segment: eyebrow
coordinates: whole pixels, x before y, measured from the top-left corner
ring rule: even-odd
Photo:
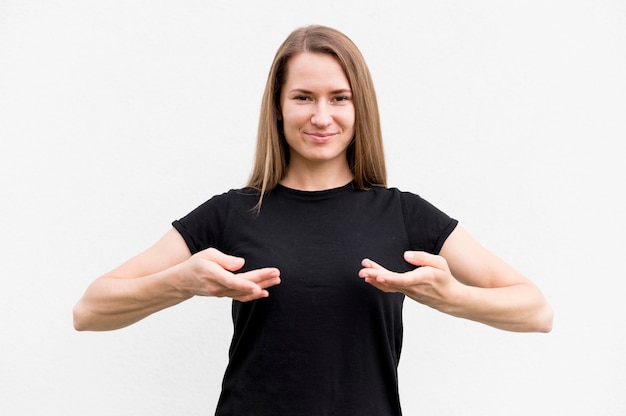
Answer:
[[[313,92],[306,89],[298,88],[296,88],[291,90],[290,89],[289,93],[300,92],[298,93],[312,94]],[[331,94],[350,93],[352,93],[351,89],[345,88],[341,88],[343,89],[339,89],[331,91]]]

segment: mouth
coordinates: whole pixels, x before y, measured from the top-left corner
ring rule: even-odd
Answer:
[[[310,138],[312,141],[320,143],[325,143],[329,141],[335,136],[338,134],[336,133],[331,133],[305,132],[306,136]]]

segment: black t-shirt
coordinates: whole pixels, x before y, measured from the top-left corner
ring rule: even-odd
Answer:
[[[340,188],[313,192],[299,191],[279,186],[266,195],[259,214],[255,209],[259,194],[251,189],[234,190],[211,199],[172,225],[180,232],[193,254],[209,247],[246,259],[243,271],[264,267],[277,267],[281,273],[281,284],[269,289],[270,297],[246,303],[232,301],[234,332],[216,415],[347,416],[401,415],[398,392],[397,369],[402,343],[402,306],[405,295],[385,293],[364,282],[358,275],[361,260],[367,257],[394,271],[403,272],[415,268],[403,260],[404,250],[421,250],[436,254],[458,223],[418,196],[395,189],[376,187],[366,191],[358,190],[351,183]]]

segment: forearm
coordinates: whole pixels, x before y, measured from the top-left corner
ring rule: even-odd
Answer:
[[[118,329],[132,324],[158,311],[175,305],[191,297],[192,295],[178,288],[174,283],[178,278],[179,268],[173,267],[166,270],[148,276],[137,278],[120,278],[108,275],[103,276],[94,281],[88,288],[83,296],[76,305],[73,312],[74,326],[77,330],[84,330],[101,331]]]
[[[466,286],[458,300],[452,303],[443,311],[451,315],[479,322],[504,330],[519,332],[549,332],[552,327],[552,319],[553,313],[551,308],[539,290],[532,283],[522,283],[504,287],[488,288]]]

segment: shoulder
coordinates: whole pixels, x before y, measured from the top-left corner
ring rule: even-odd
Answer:
[[[389,193],[396,195],[402,207],[402,211],[405,225],[412,249],[427,251],[433,254],[438,254],[447,238],[458,225],[458,221],[439,208],[417,194],[410,192],[402,191],[396,188],[390,188]]]
[[[258,200],[259,193],[253,189],[249,188],[242,188],[238,189],[232,189],[223,193],[214,195],[204,202],[199,205],[182,218],[180,221],[203,222],[210,218],[224,220],[233,209],[249,209],[255,205]]]
[[[419,220],[424,222],[441,223],[448,224],[446,226],[455,225],[457,221],[451,217],[445,212],[418,194],[411,192],[401,190],[397,188],[382,188],[375,190],[378,192],[396,200],[400,203],[405,218],[410,221],[414,221]]]
[[[375,186],[366,190],[358,192],[362,195],[361,202],[366,203],[370,206],[377,206],[382,208],[388,214],[399,209],[404,217],[414,217],[428,215],[434,211],[438,212],[440,210],[416,193],[404,191],[394,187],[387,188],[379,186]]]
[[[404,205],[408,204],[413,205],[427,204],[429,203],[419,195],[412,192],[404,191],[394,187],[387,188],[379,186],[375,186],[367,190],[374,196],[378,198],[388,199],[397,201]]]
[[[400,200],[404,207],[409,208],[416,208],[437,209],[434,205],[424,198],[419,194],[409,191],[402,190],[394,187],[384,189],[391,195],[392,195]]]
[[[241,188],[237,189],[231,189],[220,194],[217,194],[211,197],[197,208],[211,208],[220,207],[227,208],[232,205],[236,205],[245,204],[253,200],[258,200],[259,192],[251,188]]]
[[[258,199],[258,193],[251,189],[245,188],[241,189],[232,189],[226,192],[214,195],[180,219],[173,221],[172,225],[183,236],[192,254],[208,247],[221,247],[224,235],[224,231],[232,215],[238,212],[251,211]]]

